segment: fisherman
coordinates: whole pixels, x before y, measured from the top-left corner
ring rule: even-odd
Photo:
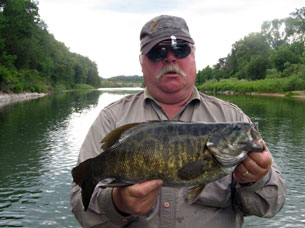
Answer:
[[[87,210],[83,207],[80,187],[73,182],[72,186],[71,199],[72,211],[79,222],[84,227],[131,227],[142,228],[147,227],[154,228],[207,227],[211,228],[228,227],[242,227],[244,216],[254,215],[261,217],[271,217],[278,213],[283,206],[286,195],[286,188],[284,180],[265,143],[265,150],[261,152],[249,152],[247,158],[234,169],[233,173],[207,185],[196,200],[191,204],[185,201],[185,188],[174,188],[162,187],[162,180],[153,180],[125,187],[103,188],[98,184],[95,188]],[[140,62],[146,86],[145,90],[134,95],[127,96],[103,109],[91,127],[81,148],[78,163],[82,162],[101,153],[101,141],[109,132],[118,127],[129,123],[159,120],[197,121],[208,122],[251,122],[250,118],[236,106],[228,102],[200,93],[194,86],[196,74],[195,53],[195,43],[190,34],[185,20],[179,17],[162,15],[151,20],[144,25],[140,34]]]

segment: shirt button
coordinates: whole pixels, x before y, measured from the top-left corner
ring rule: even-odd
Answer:
[[[122,221],[123,222],[128,222],[128,219],[127,218],[123,218]]]
[[[164,205],[165,208],[169,208],[170,207],[170,203],[169,202],[165,202]]]

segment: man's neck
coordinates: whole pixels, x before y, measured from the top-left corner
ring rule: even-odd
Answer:
[[[162,108],[165,112],[169,119],[173,119],[181,110],[191,97],[192,93],[190,95],[183,100],[179,102],[175,103],[163,103],[159,101],[159,105],[160,104]]]

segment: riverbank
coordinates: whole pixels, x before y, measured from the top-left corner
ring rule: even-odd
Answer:
[[[260,96],[268,96],[285,97],[291,97],[295,98],[304,99],[305,101],[305,91],[294,91],[288,92],[284,94],[285,93],[263,93],[257,92],[245,93],[230,91],[219,91],[215,92],[207,91],[202,91],[203,93],[212,94],[216,94],[233,95],[243,95]]]
[[[11,93],[11,94],[4,93],[0,91],[0,108],[6,105],[18,102],[35,99],[45,96],[48,93],[41,93],[33,92],[35,93],[27,92],[16,94]],[[296,98],[303,99],[305,100],[305,91],[293,91],[285,94],[279,93],[257,93],[259,92],[244,93],[242,94],[257,96],[267,96],[288,97],[292,97]],[[230,91],[219,91],[215,93],[218,94],[225,94],[230,95],[237,94],[241,94],[241,93]],[[203,91],[204,93],[211,94],[211,92],[209,91]],[[116,88],[111,88],[114,89]]]
[[[293,92],[289,92],[285,94],[277,93],[253,93],[252,95],[270,96],[289,97],[292,97],[301,99],[305,99],[305,91],[291,91]]]
[[[11,93],[4,93],[0,91],[0,108],[6,105],[18,102],[20,102],[28,100],[36,99],[44,96],[48,94],[46,93],[41,93],[33,92],[35,93],[30,92],[26,92],[17,94]]]

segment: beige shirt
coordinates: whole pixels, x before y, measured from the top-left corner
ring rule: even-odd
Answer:
[[[91,199],[88,210],[84,211],[81,198],[81,188],[73,183],[72,186],[71,199],[72,211],[79,222],[84,227],[103,227],[164,228],[207,227],[211,228],[232,227],[241,227],[244,215],[254,215],[262,217],[272,217],[282,208],[286,195],[286,189],[284,181],[274,161],[270,172],[263,178],[251,186],[245,187],[240,185],[233,180],[231,175],[226,176],[215,182],[208,184],[195,202],[190,205],[183,200],[185,188],[175,188],[161,187],[156,203],[151,211],[144,216],[133,215],[125,217],[118,213],[113,204],[111,196],[111,188],[102,189],[97,185]],[[90,129],[80,151],[78,163],[96,156],[102,152],[100,142],[111,130],[128,123],[156,120],[169,120],[159,104],[145,91],[127,96],[122,99],[111,104],[102,110]],[[250,122],[249,117],[242,112],[238,107],[228,102],[199,93],[195,87],[193,93],[189,101],[173,119],[183,121],[222,122],[242,121]]]

